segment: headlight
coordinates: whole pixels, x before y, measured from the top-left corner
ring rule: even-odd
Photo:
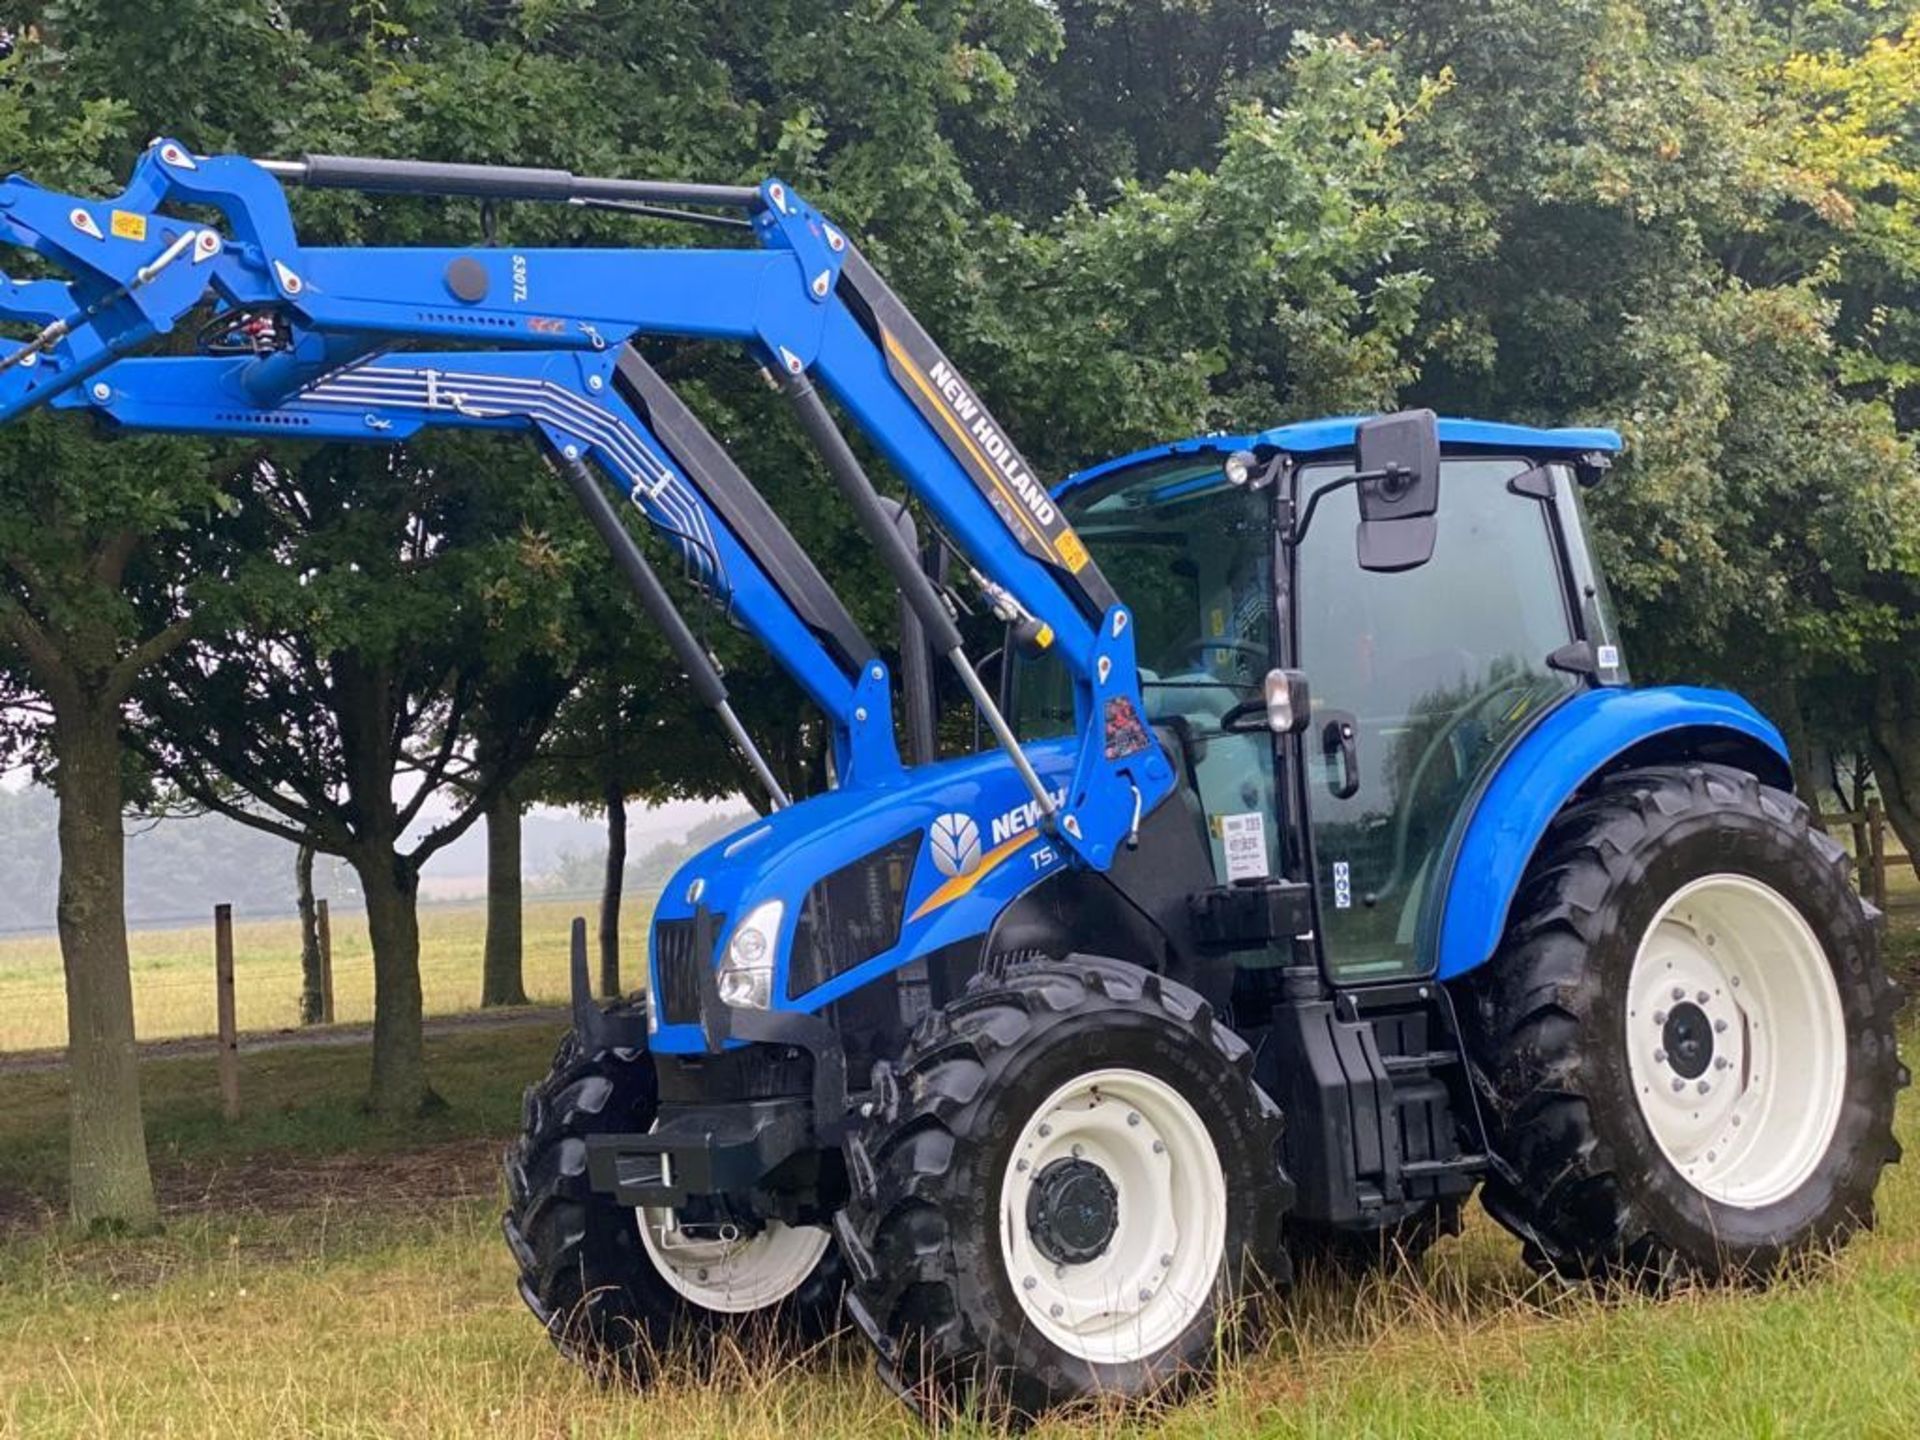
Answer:
[[[729,1005],[762,1009],[770,1008],[774,963],[784,906],[780,901],[769,901],[754,909],[734,930],[718,975],[718,990],[721,1000]]]

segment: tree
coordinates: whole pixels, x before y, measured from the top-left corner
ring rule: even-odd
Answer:
[[[425,1067],[418,962],[417,879],[423,863],[478,821],[530,755],[545,719],[538,707],[496,716],[486,759],[473,752],[473,725],[484,687],[509,659],[539,642],[554,657],[567,655],[566,634],[555,618],[570,594],[570,556],[548,533],[560,495],[536,466],[498,446],[421,445],[404,452],[316,449],[253,467],[248,494],[232,516],[198,536],[192,563],[218,590],[205,632],[167,658],[140,689],[136,742],[157,773],[197,803],[348,861],[361,881],[374,957],[375,1015],[369,1102],[377,1112],[407,1116],[434,1102]]]
[[[144,674],[187,642],[196,611],[188,593],[173,582],[181,526],[220,499],[220,479],[204,448],[154,440],[106,449],[90,444],[74,425],[39,416],[0,434],[0,643],[41,708],[46,724],[31,737],[39,765],[49,775],[59,801],[59,933],[67,983],[70,1213],[77,1224],[146,1228],[158,1222],[140,1109],[132,993],[126,944],[123,811],[129,795],[121,738],[128,696]]]

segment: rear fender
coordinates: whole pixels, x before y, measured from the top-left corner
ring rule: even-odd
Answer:
[[[1632,764],[1707,759],[1748,768],[1770,785],[1792,788],[1785,744],[1778,730],[1742,698],[1723,691],[1686,687],[1600,689],[1579,694],[1549,713],[1504,759],[1474,806],[1455,854],[1439,927],[1437,977],[1444,980],[1471,972],[1492,957],[1505,931],[1510,906],[1539,843],[1555,816],[1593,777]]]

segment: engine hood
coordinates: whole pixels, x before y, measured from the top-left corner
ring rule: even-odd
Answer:
[[[715,964],[740,918],[773,900],[783,905],[774,972],[774,1007],[812,1010],[913,957],[986,931],[1005,904],[1037,879],[1065,863],[1065,855],[1038,830],[1039,811],[1007,757],[996,751],[918,767],[880,785],[830,791],[749,823],[689,859],[676,873],[657,904],[656,923],[690,919],[702,905],[717,918]],[[883,897],[887,931],[898,911],[896,942],[819,984],[788,994],[795,929],[816,886],[884,851],[900,883]],[[1071,737],[1024,747],[1035,769],[1050,790],[1063,797],[1077,750]],[[662,1049],[672,1048],[672,1029],[667,1025],[656,1038]]]

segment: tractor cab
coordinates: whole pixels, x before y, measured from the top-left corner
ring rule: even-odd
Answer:
[[[1147,718],[1181,748],[1220,885],[1311,879],[1323,969],[1341,985],[1421,976],[1435,968],[1439,901],[1465,816],[1509,745],[1543,713],[1584,687],[1624,682],[1613,620],[1589,547],[1579,491],[1599,478],[1619,439],[1609,430],[1540,430],[1410,414],[1375,421],[1333,420],[1285,426],[1256,435],[1206,437],[1129,455],[1072,477],[1055,492],[1065,515],[1133,610]],[[1074,723],[1069,682],[1061,667],[1034,659],[1015,666],[1013,704],[1024,739],[1069,731]],[[1241,955],[1242,966],[1288,964],[1284,946]],[[1302,714],[1287,699],[1287,676],[1307,700]]]

